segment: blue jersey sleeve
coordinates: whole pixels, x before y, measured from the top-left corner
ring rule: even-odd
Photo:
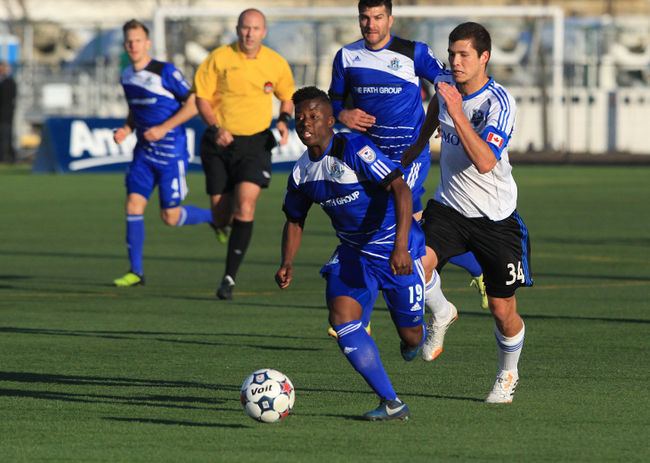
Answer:
[[[334,59],[332,71],[332,77],[330,87],[328,92],[332,103],[334,116],[337,118],[344,105],[345,98],[347,93],[345,73],[342,61],[342,48],[337,53]]]
[[[414,64],[415,68],[415,72],[417,76],[422,77],[433,83],[436,77],[444,70],[444,66],[434,55],[432,50],[426,44],[419,42],[415,42]]]
[[[168,63],[165,67],[162,76],[163,82],[163,86],[173,94],[177,101],[183,102],[188,98],[190,91],[190,86],[184,77],[181,71],[177,69],[174,65]]]
[[[289,176],[287,184],[287,189],[283,203],[283,210],[288,221],[297,222],[305,219],[312,204],[312,200],[303,193],[298,186],[294,177],[296,174],[295,169],[291,176]]]
[[[360,143],[350,143],[346,146],[345,161],[352,169],[364,176],[367,180],[385,187],[396,178],[403,175],[402,169],[391,160],[368,139],[365,139],[366,144]]]

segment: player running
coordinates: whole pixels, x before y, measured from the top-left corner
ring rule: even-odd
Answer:
[[[525,330],[523,321],[517,312],[515,290],[521,286],[533,286],[528,229],[517,211],[517,186],[512,176],[508,153],[508,143],[513,133],[516,109],[515,100],[506,89],[488,76],[486,68],[491,55],[491,39],[487,30],[480,24],[469,22],[457,26],[449,36],[449,53],[450,71],[436,78],[437,100],[430,103],[439,105],[439,119],[442,142],[441,153],[441,180],[433,200],[429,201],[423,215],[427,247],[435,251],[423,261],[435,284],[425,292],[427,300],[432,304],[433,318],[423,350],[424,360],[431,360],[441,352],[446,331],[457,315],[455,307],[443,295],[435,267],[450,257],[469,250],[473,252],[485,272],[485,281],[490,310],[494,318],[498,358],[498,371],[493,388],[485,400],[489,403],[511,403],[518,381],[518,362],[523,346]],[[422,131],[419,140],[428,140],[432,133]]]
[[[335,56],[329,93],[333,105],[335,117],[349,128],[364,133],[393,161],[400,163],[404,150],[415,142],[425,119],[421,94],[421,77],[432,82],[442,73],[444,67],[426,44],[407,40],[390,34],[393,21],[391,0],[360,0],[358,4],[360,30],[363,38],[340,49]],[[419,148],[418,156],[404,169],[406,181],[413,193],[413,207],[416,219],[420,219],[423,207],[421,197],[425,191],[424,184],[431,165],[429,144],[427,139]],[[472,277],[471,283],[478,288],[482,307],[487,308],[487,300],[480,266],[472,254],[468,253],[453,257],[452,262],[466,269]],[[343,106],[347,98],[351,98],[353,108],[348,109]]]
[[[127,287],[145,284],[143,265],[143,248],[145,235],[144,212],[153,189],[158,185],[161,217],[165,224],[177,227],[212,222],[211,210],[190,206],[180,206],[188,191],[185,176],[188,161],[187,140],[183,124],[197,114],[193,95],[189,92],[190,88],[180,71],[171,64],[154,60],[148,55],[151,45],[147,26],[136,20],[130,20],[123,26],[124,46],[131,63],[122,73],[121,81],[129,107],[129,114],[125,125],[114,132],[114,141],[119,144],[131,133],[136,130],[137,140],[133,154],[133,159],[126,172],[126,240],[131,270],[113,282],[115,286]]]
[[[408,419],[409,409],[397,396],[382,363],[375,343],[363,327],[362,312],[370,312],[380,289],[401,339],[400,348],[403,358],[408,361],[414,359],[424,338],[423,311],[424,276],[420,258],[425,249],[421,229],[412,216],[412,198],[401,169],[392,162],[365,136],[351,133],[334,133],[332,129],[335,122],[330,101],[324,92],[314,87],[307,87],[297,91],[293,97],[296,108],[296,131],[308,150],[297,160],[289,179],[283,207],[287,220],[284,227],[282,243],[282,263],[276,274],[276,282],[283,290],[291,284],[293,273],[293,261],[300,245],[305,220],[312,203],[318,203],[329,217],[340,241],[338,252],[339,272],[327,274],[326,297],[330,323],[336,332],[339,347],[348,360],[380,398],[380,405],[362,416],[367,420]]]

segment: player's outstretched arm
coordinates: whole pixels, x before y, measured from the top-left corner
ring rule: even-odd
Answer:
[[[415,143],[406,149],[403,153],[401,160],[402,166],[406,167],[409,165],[418,157],[429,141],[435,130],[439,125],[439,108],[437,96],[435,92],[430,101],[427,109],[426,116],[417,139]]]
[[[454,123],[455,128],[465,151],[470,160],[481,174],[489,173],[495,166],[498,161],[493,152],[488,145],[474,130],[470,122],[464,113],[462,107],[462,96],[455,86],[444,83],[440,83],[438,87],[438,92],[446,103],[448,112]]]
[[[191,92],[187,99],[176,113],[171,117],[161,124],[148,129],[143,135],[146,140],[152,142],[160,140],[171,130],[188,121],[198,113],[197,106],[195,102],[195,95]]]
[[[284,226],[282,238],[282,262],[280,267],[275,276],[276,282],[281,289],[287,288],[291,283],[293,275],[293,261],[300,247],[304,225],[304,221],[301,222],[287,221]]]
[[[393,194],[395,199],[396,229],[394,248],[390,257],[390,262],[393,273],[397,275],[404,275],[411,274],[413,270],[413,265],[411,257],[408,251],[408,242],[410,229],[412,218],[412,194],[410,189],[402,177],[398,177],[389,184],[389,189]]]

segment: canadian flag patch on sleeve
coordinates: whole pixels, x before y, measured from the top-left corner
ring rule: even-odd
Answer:
[[[495,133],[491,132],[489,132],[486,140],[487,142],[492,144],[498,148],[500,149],[504,146],[504,141],[503,137],[500,136]]]

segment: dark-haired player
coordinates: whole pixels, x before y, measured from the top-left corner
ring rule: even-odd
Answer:
[[[359,23],[362,38],[341,48],[335,56],[329,93],[332,100],[335,117],[349,128],[364,133],[393,161],[400,163],[405,149],[415,143],[425,118],[421,96],[421,77],[433,83],[443,70],[443,65],[426,44],[404,39],[390,34],[393,21],[391,0],[362,0],[358,3]],[[428,139],[419,149],[417,155],[408,165],[404,164],[404,177],[413,193],[413,207],[416,219],[420,219],[423,208],[421,198],[425,190],[424,184],[431,165]],[[472,276],[472,282],[479,290],[482,305],[486,305],[480,266],[471,254],[455,257],[453,262],[467,270]],[[351,100],[352,108],[345,108],[346,100]]]
[[[326,300],[329,311],[329,321],[337,335],[337,342],[342,352],[380,398],[380,406],[362,416],[369,420],[407,419],[410,409],[397,396],[382,364],[376,345],[363,326],[362,313],[370,311],[380,289],[401,339],[400,348],[403,358],[408,361],[416,357],[420,345],[424,338],[423,311],[424,279],[419,257],[424,253],[423,235],[419,226],[412,216],[412,196],[400,167],[389,159],[366,136],[349,133],[334,134],[332,128],[335,122],[330,101],[325,93],[313,86],[297,90],[293,97],[296,108],[296,131],[308,150],[297,160],[289,179],[283,207],[287,219],[283,232],[281,265],[275,276],[280,288],[288,288],[293,276],[293,261],[300,245],[305,220],[312,203],[318,203],[329,217],[339,239],[338,254],[339,272],[326,274]]]
[[[493,388],[485,400],[489,403],[511,403],[519,378],[518,363],[524,340],[524,323],[517,311],[515,292],[519,286],[532,286],[530,246],[528,230],[517,210],[517,186],[512,176],[508,153],[508,144],[513,132],[516,111],[515,100],[505,88],[486,74],[491,51],[491,40],[488,31],[480,24],[469,22],[458,25],[449,35],[449,71],[435,79],[437,99],[430,104],[439,104],[439,119],[441,138],[441,180],[434,198],[429,201],[423,215],[427,247],[433,249],[432,261],[426,263],[426,269],[433,269],[452,256],[469,251],[475,255],[484,271],[489,307],[494,318],[498,358],[498,371]],[[455,314],[452,303],[447,302],[438,284],[425,294],[433,306],[433,335],[426,339],[422,355],[441,350],[445,333]],[[423,131],[419,136],[421,140],[428,140],[431,134]]]
[[[183,124],[197,114],[194,97],[189,91],[190,87],[179,70],[173,64],[153,60],[149,54],[151,44],[147,27],[137,20],[131,20],[123,25],[124,47],[131,63],[122,73],[121,81],[129,108],[129,114],[125,125],[114,132],[115,143],[121,143],[135,129],[137,138],[132,161],[126,173],[126,239],[131,269],[124,275],[114,281],[115,286],[126,287],[144,284],[143,251],[145,232],[143,215],[153,189],[158,185],[161,217],[165,224],[172,226],[181,226],[212,222],[210,210],[181,204],[188,191],[185,175],[188,161],[187,140]]]

